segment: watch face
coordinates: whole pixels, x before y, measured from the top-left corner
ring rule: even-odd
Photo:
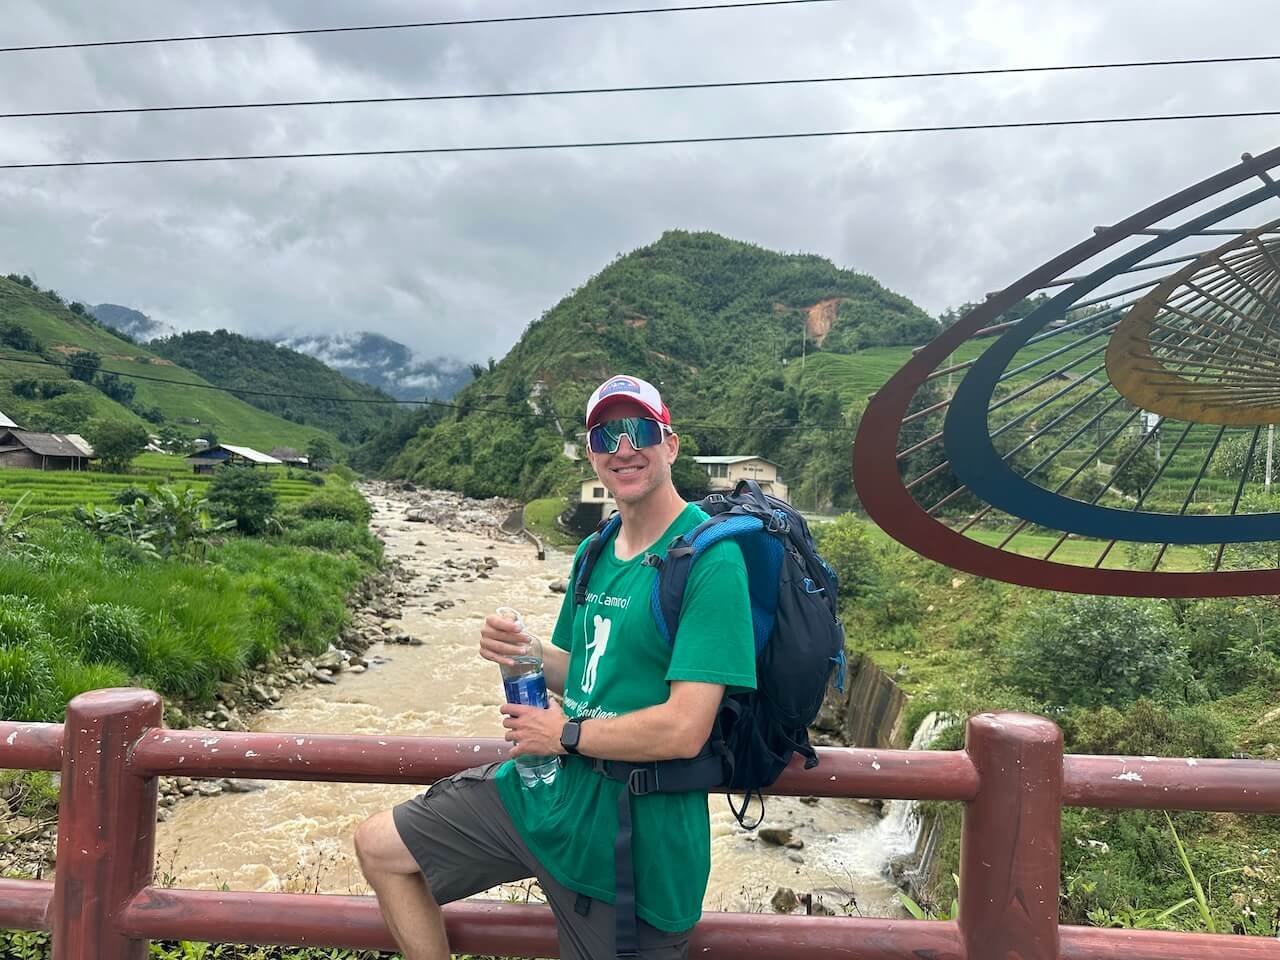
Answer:
[[[579,722],[575,720],[570,720],[563,726],[561,737],[561,743],[567,749],[576,749],[579,739],[581,727]]]

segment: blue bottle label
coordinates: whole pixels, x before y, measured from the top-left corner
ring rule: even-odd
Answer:
[[[545,678],[543,672],[539,672],[518,677],[504,679],[504,686],[507,702],[529,705],[544,708],[548,708],[548,702]]]

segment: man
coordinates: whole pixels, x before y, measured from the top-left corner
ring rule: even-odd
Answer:
[[[621,524],[592,569],[585,603],[576,606],[569,589],[543,660],[548,688],[563,697],[565,709],[504,704],[506,739],[516,744],[511,755],[561,756],[564,762],[553,783],[523,787],[512,762],[464,771],[417,798],[362,823],[356,835],[356,851],[388,926],[407,960],[444,960],[449,954],[440,905],[516,879],[537,877],[557,920],[562,957],[601,960],[615,955],[615,841],[624,784],[597,771],[596,759],[637,763],[695,757],[707,742],[725,690],[755,688],[754,651],[745,568],[739,547],[725,541],[709,548],[692,568],[676,638],[668,646],[649,613],[655,570],[645,557],[663,553],[671,540],[707,519],[703,511],[681,499],[670,477],[680,444],[657,388],[635,377],[617,375],[596,388],[587,405],[589,461],[618,504]],[[687,957],[688,933],[699,917],[711,861],[706,792],[631,796],[638,957]],[[498,664],[524,650],[515,623],[490,614],[481,629],[480,656]]]

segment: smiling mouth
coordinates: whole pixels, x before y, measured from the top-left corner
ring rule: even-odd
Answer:
[[[644,469],[642,465],[635,465],[633,466],[617,467],[611,468],[611,472],[615,474],[615,475],[624,476],[632,475],[639,472]]]

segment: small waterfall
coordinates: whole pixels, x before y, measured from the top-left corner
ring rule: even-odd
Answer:
[[[887,864],[903,858],[913,857],[919,845],[922,827],[916,800],[890,800],[885,805],[883,817],[877,826],[877,836]],[[927,749],[940,732],[954,722],[954,717],[947,712],[936,711],[928,714],[914,733],[909,749],[914,750]]]

